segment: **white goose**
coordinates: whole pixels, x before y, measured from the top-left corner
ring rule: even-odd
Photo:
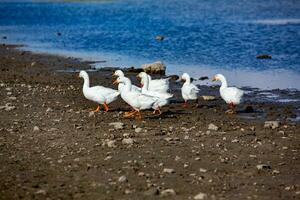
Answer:
[[[97,103],[98,105],[98,106],[94,112],[99,112],[100,108],[100,106],[99,104],[102,104],[104,107],[106,113],[109,109],[108,104],[109,104],[117,99],[117,98],[120,93],[116,90],[109,88],[108,88],[101,86],[96,86],[90,87],[90,84],[89,77],[86,71],[80,71],[79,76],[80,77],[84,79],[83,88],[83,94],[85,97],[87,99]]]
[[[174,95],[167,92],[163,92],[151,91],[147,88],[149,88],[149,77],[146,72],[141,72],[136,76],[140,78],[142,83],[143,83],[142,92],[142,94],[145,94],[150,96],[157,97],[158,99],[155,103],[153,107],[154,111],[153,113],[156,114],[157,110],[160,116],[161,113],[161,107],[162,107],[168,104],[171,97],[172,98],[173,96]]]
[[[118,84],[123,83],[124,85],[123,89],[121,91],[121,96],[123,100],[133,108],[133,111],[129,112],[130,113],[125,113],[124,117],[129,117],[136,116],[136,115],[141,119],[142,117],[140,111],[152,108],[157,100],[157,98],[149,96],[133,90],[132,87],[131,80],[126,77],[119,77],[115,82],[114,80],[114,84]]]
[[[149,84],[148,89],[150,91],[155,91],[165,93],[163,92],[168,92],[169,88],[169,79],[171,78],[159,79],[152,80],[151,76],[147,74],[149,80]],[[145,83],[141,82],[142,85]]]
[[[197,102],[198,96],[199,88],[195,85],[191,83],[191,79],[188,73],[183,73],[181,80],[185,80],[185,82],[182,87],[181,90],[182,96],[185,102],[183,106],[183,107],[187,107],[188,106],[187,102],[189,101],[187,100],[196,100]]]
[[[236,105],[240,104],[242,97],[244,93],[243,91],[235,87],[228,87],[228,85],[225,77],[221,74],[218,74],[214,76],[213,81],[221,81],[220,94],[220,95],[224,101],[228,104],[231,111],[230,113],[233,113],[235,109]]]
[[[120,70],[116,70],[113,75],[114,76],[121,77],[125,77],[124,73],[122,73],[124,72]],[[141,92],[141,88],[134,85],[132,85],[132,90],[134,91]],[[118,91],[121,92],[121,91],[124,87],[124,83],[119,83],[118,86]]]

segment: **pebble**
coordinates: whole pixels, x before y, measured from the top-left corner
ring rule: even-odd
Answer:
[[[140,133],[142,130],[142,128],[138,127],[139,128],[135,128],[135,132],[138,133]]]
[[[264,128],[268,128],[275,129],[279,127],[280,123],[279,121],[265,121],[264,126]]]
[[[207,198],[207,194],[201,192],[199,193],[195,196],[194,195],[194,200],[202,200]]]
[[[220,128],[212,123],[211,122],[208,126],[208,130],[212,130],[216,131]]]
[[[47,108],[46,113],[51,112],[54,110],[50,108]]]
[[[36,190],[35,194],[39,194],[46,195],[47,191],[46,193],[46,190],[41,189],[37,191]]]
[[[10,111],[16,109],[16,107],[11,105],[12,104],[8,103],[4,106],[0,106],[0,110],[4,109],[6,111]]]
[[[270,169],[271,169],[271,166],[264,164],[260,164],[255,167],[259,170]]]
[[[144,172],[140,172],[139,171],[138,176],[145,176],[145,173]]]
[[[121,122],[113,122],[108,124],[110,125],[108,126],[114,126],[114,129],[119,130],[124,128],[124,124]]]
[[[230,142],[234,143],[238,143],[240,141],[238,139],[234,139]]]
[[[106,143],[109,148],[113,148],[116,147],[116,143],[115,145],[116,141],[114,140],[108,140],[110,141],[106,141],[108,142]]]
[[[128,181],[126,176],[122,175],[124,176],[120,176],[118,179],[118,183],[119,182],[123,183],[121,182],[127,182]]]
[[[88,115],[88,117],[95,117],[95,112],[94,111],[90,111]]]
[[[12,96],[10,97],[8,97],[8,99],[13,101],[17,99],[16,97]]]
[[[144,195],[148,196],[152,196],[159,195],[159,190],[156,188],[151,188],[143,193],[145,194]]]
[[[175,173],[175,170],[170,168],[164,168],[163,171],[165,173],[170,173],[168,174]]]
[[[214,96],[202,96],[203,100],[208,101],[212,101],[216,99]]]
[[[201,168],[198,170],[203,173],[206,173],[207,171],[207,169]]]
[[[41,131],[40,130],[38,126],[34,126],[33,129],[34,133],[35,132]]]
[[[174,189],[166,189],[162,191],[161,192],[161,196],[171,196],[176,195],[176,193]]]
[[[122,144],[131,145],[135,142],[134,141],[132,138],[125,138],[122,140]]]

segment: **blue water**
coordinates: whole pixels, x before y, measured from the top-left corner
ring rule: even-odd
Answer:
[[[53,52],[71,52],[84,55],[89,55],[96,60],[109,60],[107,65],[130,66],[138,66],[144,62],[152,62],[160,60],[166,63],[169,70],[173,72],[180,72],[186,70],[200,75],[220,71],[233,78],[243,71],[276,73],[268,77],[276,76],[290,82],[286,84],[278,84],[277,78],[273,80],[278,85],[268,87],[289,87],[300,88],[300,34],[300,1],[296,0],[250,0],[186,0],[116,0],[93,3],[63,2],[65,3],[26,1],[0,1],[0,37],[7,36],[7,40],[0,39],[1,43],[9,41],[13,43],[27,44],[29,48]],[[272,54],[272,60],[256,60],[256,54]],[[165,40],[159,42],[154,39],[158,35],[165,35]],[[255,83],[244,83],[256,87]],[[280,75],[287,73],[287,77],[280,77]],[[236,85],[239,81],[232,80]],[[299,80],[289,81],[295,78]],[[235,76],[229,74],[234,72]]]

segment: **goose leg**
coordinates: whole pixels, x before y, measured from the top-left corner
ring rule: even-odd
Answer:
[[[133,112],[134,112],[136,111],[132,108],[131,107],[131,111],[127,112],[125,112],[125,115],[127,115]]]
[[[162,113],[160,109],[161,108],[157,108],[157,109],[153,111],[153,114],[156,114],[158,111],[158,115],[161,115]]]
[[[100,105],[98,105],[96,109],[92,111],[95,112],[99,112],[100,110]]]
[[[186,100],[185,103],[183,105],[184,108],[187,108],[188,106],[188,104]]]
[[[136,110],[129,112],[130,113],[125,113],[124,116],[124,118],[128,118],[133,116],[139,111],[134,111]]]
[[[108,112],[109,108],[107,104],[106,103],[105,101],[104,106],[105,112]]]
[[[136,111],[137,117],[137,119],[141,120],[142,119],[142,115],[141,115],[140,111]]]
[[[232,103],[229,104],[229,109],[224,113],[228,114],[234,114],[235,112],[235,105]]]

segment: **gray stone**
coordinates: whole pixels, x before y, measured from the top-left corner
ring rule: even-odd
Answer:
[[[168,174],[175,173],[175,170],[170,168],[164,168],[163,171],[165,173],[170,173]]]
[[[124,176],[120,176],[118,180],[118,182],[122,182],[120,183],[124,182],[127,182],[128,181],[126,176],[122,175]]]
[[[140,67],[147,73],[154,74],[162,74],[164,75],[166,70],[166,66],[160,61],[159,61],[152,63],[148,64],[144,64]]]
[[[114,126],[114,129],[119,130],[124,128],[124,124],[121,122],[113,122],[108,124],[110,125],[108,126]]]
[[[134,141],[132,138],[125,138],[122,140],[122,144],[131,145],[135,142]]]
[[[142,130],[142,128],[138,127],[139,128],[135,128],[135,132],[138,133],[140,133]]]
[[[271,166],[266,164],[260,164],[255,167],[259,170],[270,169],[271,169]]]
[[[106,142],[107,146],[111,148],[112,148],[116,147],[116,143],[115,145],[116,141],[114,140],[110,140]]]
[[[194,196],[194,200],[203,200],[207,198],[207,194],[201,192],[199,193],[198,194]]]
[[[264,128],[268,128],[275,129],[279,127],[280,123],[279,121],[265,121],[264,126]]]
[[[202,96],[203,100],[208,101],[212,101],[216,99],[216,97],[212,96]]]
[[[148,196],[152,196],[159,195],[159,190],[156,188],[151,188],[143,193],[145,194],[144,195]]]
[[[211,122],[208,126],[208,130],[212,130],[216,131],[220,128],[212,123]]]
[[[161,196],[172,196],[176,195],[176,193],[174,189],[166,189],[162,191],[161,192]]]
[[[41,131],[40,130],[38,126],[34,126],[33,129],[34,133],[35,132]]]

